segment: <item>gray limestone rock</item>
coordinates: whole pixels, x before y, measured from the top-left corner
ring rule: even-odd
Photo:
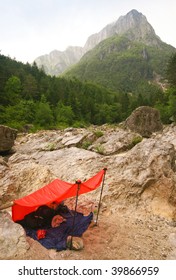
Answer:
[[[13,147],[15,139],[16,139],[17,134],[17,130],[3,125],[0,125],[0,152],[5,152],[9,151]]]
[[[29,248],[29,244],[26,239],[26,235],[24,229],[18,224],[13,222],[10,215],[7,211],[0,211],[0,259],[2,260],[13,259],[26,253]]]
[[[130,130],[138,133],[144,137],[149,137],[153,134],[151,133],[162,130],[162,126],[163,127],[160,119],[160,115],[158,110],[148,106],[142,106],[140,107],[139,107],[135,110],[132,113],[126,120],[125,123],[125,127],[129,128]]]

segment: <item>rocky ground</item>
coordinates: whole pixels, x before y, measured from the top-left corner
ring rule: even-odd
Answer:
[[[149,138],[142,138],[139,134],[111,126],[93,127],[89,129],[69,129],[61,131],[44,131],[33,134],[18,135],[14,147],[15,153],[7,157],[2,157],[0,163],[0,204],[4,205],[9,202],[32,192],[50,182],[57,177],[65,181],[73,182],[77,179],[86,180],[106,166],[107,171],[100,214],[97,227],[90,226],[83,236],[84,248],[78,252],[69,250],[58,252],[54,250],[47,250],[36,241],[28,237],[26,238],[21,231],[15,240],[16,252],[12,253],[10,246],[14,246],[14,242],[10,245],[11,236],[15,233],[13,222],[7,223],[7,217],[0,212],[0,234],[1,248],[0,259],[84,259],[88,260],[93,259],[144,260],[149,259],[163,260],[168,259],[176,259],[176,136],[176,125],[166,126],[162,131],[155,133]],[[101,190],[97,189],[93,192],[79,197],[79,208],[85,215],[90,212],[92,203],[96,205]]]
[[[81,251],[68,250],[57,252],[54,249],[48,250],[41,246],[38,242],[28,238],[30,246],[29,250],[19,259],[43,260],[47,259],[58,260],[137,260],[169,260],[176,259],[176,229],[175,224],[159,217],[151,215],[148,216],[144,213],[136,213],[134,214],[127,211],[120,213],[109,214],[107,210],[100,214],[100,218],[97,226],[90,226],[83,236],[84,247]]]

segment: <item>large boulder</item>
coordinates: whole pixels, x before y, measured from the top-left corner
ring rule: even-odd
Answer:
[[[0,125],[0,153],[2,152],[6,152],[10,151],[14,144],[14,142],[16,138],[17,134],[17,130],[6,126]]]
[[[12,259],[18,258],[18,256],[22,257],[21,256],[26,253],[29,248],[29,244],[26,239],[26,235],[24,229],[18,224],[13,222],[9,213],[5,211],[0,211],[0,258],[1,260]]]
[[[55,178],[47,166],[45,166],[35,163],[29,158],[24,156],[20,158],[18,157],[14,159],[15,163],[15,159],[21,161],[12,166],[9,159],[8,167],[0,162],[0,205],[5,205],[14,200],[20,198],[33,192],[37,190],[43,186],[47,184]],[[15,153],[14,156],[18,156]]]
[[[176,151],[173,144],[162,140],[162,138],[155,140],[157,139],[145,139],[121,157],[117,155],[109,160],[109,165],[112,168],[111,175],[113,179],[109,184],[108,192],[105,200],[111,201],[111,204],[116,207],[123,205],[129,207],[132,205],[141,206],[141,208],[145,208],[155,214],[171,219],[176,220],[176,173]],[[113,201],[119,201],[116,206]]]
[[[140,107],[139,107],[135,110],[132,113],[126,120],[125,123],[125,127],[129,128],[132,131],[139,133],[141,136],[146,137],[150,137],[152,133],[158,131],[162,130],[162,124],[160,118],[160,114],[158,110],[148,106],[142,106]]]

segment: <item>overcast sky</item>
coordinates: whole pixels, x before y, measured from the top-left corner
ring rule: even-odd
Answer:
[[[90,35],[100,31],[103,27],[112,22],[117,20],[122,15],[126,15],[130,10],[135,9],[147,17],[148,22],[152,25],[156,33],[163,41],[176,47],[176,36],[175,32],[176,24],[176,0],[90,0],[4,0],[0,0],[0,46],[1,54],[8,55],[12,58],[15,58],[19,61],[32,63],[37,56],[50,53],[54,49],[63,51],[69,46],[83,46]]]

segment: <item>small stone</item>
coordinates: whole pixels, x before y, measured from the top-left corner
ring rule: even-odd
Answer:
[[[68,236],[67,241],[67,246],[69,249],[79,251],[77,250],[82,250],[84,247],[83,239],[79,237],[74,237]]]

